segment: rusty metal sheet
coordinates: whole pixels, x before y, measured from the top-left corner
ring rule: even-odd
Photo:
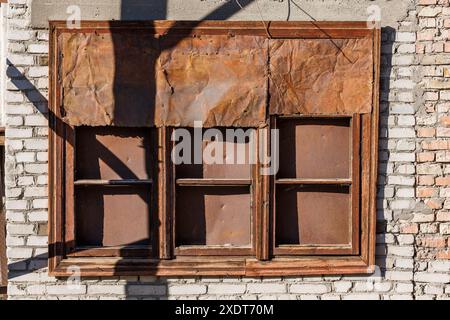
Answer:
[[[359,39],[308,39],[270,40],[270,71],[271,75],[270,88],[270,114],[342,114],[365,113],[371,112],[372,104],[373,62],[373,42],[371,38],[361,38]]]
[[[63,93],[63,120],[71,125],[108,126],[150,126],[154,125],[193,126],[194,120],[202,121],[205,127],[220,126],[258,126],[264,123],[267,92],[267,58],[268,47],[267,40],[261,37],[245,36],[210,36],[179,38],[175,37],[163,37],[159,40],[150,34],[134,30],[107,32],[64,33],[60,37],[63,56],[61,70]]]
[[[344,186],[283,186],[277,187],[276,216],[276,241],[278,245],[348,245],[351,241],[351,210],[349,188]]]
[[[336,119],[325,119],[315,118],[313,119],[283,120],[279,122],[278,126],[280,130],[280,168],[278,174],[278,178],[328,179],[350,178],[351,152],[351,139],[350,118]]]
[[[235,139],[228,138],[225,128],[216,129],[222,134],[222,138],[212,144],[212,139],[203,139],[202,143],[201,154],[202,163],[195,164],[195,154],[194,141],[191,140],[191,151],[189,163],[180,164],[176,166],[176,178],[234,179],[251,179],[252,169],[251,152],[255,152],[254,148],[250,150],[252,144],[248,141],[238,141]],[[215,160],[214,164],[210,159],[210,162],[205,161],[209,155]],[[217,152],[221,152],[221,157],[215,158]],[[194,137],[194,130],[190,128],[191,136]],[[257,155],[253,154],[254,160]],[[210,146],[210,149],[204,150]]]
[[[124,126],[150,126],[154,124],[155,100],[155,73],[154,68],[158,54],[158,47],[156,38],[151,34],[132,29],[110,32],[112,33],[98,32],[65,33],[60,36],[60,47],[62,51],[61,73],[63,92],[63,120],[72,125],[80,125],[101,126],[105,125]]]
[[[152,235],[150,222],[151,211],[151,191],[149,187],[143,186],[126,187],[112,186],[79,187],[76,192],[76,237],[78,246],[112,246],[131,245],[150,244]]]
[[[229,246],[251,246],[251,195],[248,187],[181,187],[181,191],[177,193],[176,202],[176,217],[175,221],[176,229],[176,239],[177,245],[206,245]]]
[[[151,169],[153,164],[152,153],[153,140],[152,135],[156,134],[149,128],[130,128],[108,127],[89,127],[83,126],[76,128],[76,171],[77,179],[98,179],[103,180],[126,179],[151,179]]]
[[[246,36],[207,35],[199,37],[178,38],[170,37],[162,37],[160,43],[162,52],[158,61],[157,84],[157,115],[156,120],[159,125],[184,126],[193,126],[194,121],[202,121],[205,127],[222,126],[259,126],[265,122],[265,109],[267,93],[267,41],[264,37]]]

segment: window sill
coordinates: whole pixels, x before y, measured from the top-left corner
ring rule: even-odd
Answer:
[[[265,276],[293,276],[316,275],[363,274],[374,273],[374,266],[370,264],[360,256],[338,257],[305,257],[291,258],[276,258],[269,261],[260,261],[253,258],[232,257],[215,261],[210,258],[202,257],[197,258],[187,257],[181,257],[171,260],[116,258],[71,258],[63,259],[56,267],[49,271],[50,276],[65,277],[73,275],[73,266],[79,267],[80,274],[85,277],[110,276],[134,276],[138,275],[169,276],[244,276],[248,277]]]

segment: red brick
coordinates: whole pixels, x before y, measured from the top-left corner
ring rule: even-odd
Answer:
[[[441,259],[450,260],[450,250],[446,249],[448,250],[439,251],[437,254],[437,259]]]
[[[432,209],[441,209],[443,205],[441,200],[437,199],[427,199],[424,201],[427,206]]]
[[[441,126],[442,125],[448,127],[450,126],[450,116],[442,116],[440,119]]]
[[[420,162],[429,162],[434,161],[435,154],[432,152],[422,152],[417,154],[417,161]]]
[[[422,175],[424,176],[419,176],[419,185],[424,186],[434,185],[435,181],[435,180],[434,176],[426,175]]]
[[[421,239],[420,244],[420,245],[424,247],[435,248],[444,248],[446,247],[447,239],[443,237],[428,237]]]
[[[449,186],[450,184],[450,176],[445,176],[447,177],[437,177],[435,180],[436,185],[441,186]]]
[[[411,224],[405,224],[400,226],[400,232],[404,234],[417,234],[419,231],[418,225],[414,223],[409,223]]]
[[[434,140],[432,141],[423,141],[422,144],[423,149],[428,150],[444,150],[448,149],[448,141],[444,140]]]
[[[430,187],[418,187],[417,190],[417,197],[423,198],[427,198],[431,197],[436,196],[438,195],[438,191],[436,188]]]
[[[418,135],[418,137],[434,137],[435,135],[435,129],[433,128],[419,128],[417,133]]]

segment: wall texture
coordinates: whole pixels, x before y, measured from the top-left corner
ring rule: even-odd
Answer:
[[[68,287],[66,282],[47,276],[47,155],[48,29],[31,24],[34,7],[31,0],[10,0],[8,15],[8,81],[5,94],[7,127],[6,131],[7,239],[9,267],[9,279],[8,294],[10,299],[222,299],[267,299],[450,299],[450,40],[450,6],[448,0],[393,1],[391,5],[397,12],[396,21],[384,21],[382,40],[379,189],[378,187],[377,263],[381,270],[372,276],[348,276],[265,278],[164,278],[142,277],[100,278],[81,279],[81,285]],[[355,5],[363,3],[368,7],[375,2],[354,0]],[[330,20],[343,20],[338,11]],[[177,19],[177,12],[171,12],[171,19]],[[248,15],[247,19],[256,19],[253,13]],[[197,5],[204,1],[190,0]],[[270,0],[259,0],[263,5]]]

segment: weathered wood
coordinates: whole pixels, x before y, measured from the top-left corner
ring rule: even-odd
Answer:
[[[146,185],[151,184],[154,182],[150,179],[134,179],[112,180],[90,179],[81,179],[83,180],[78,180],[74,181],[74,185],[77,186],[91,186],[89,185],[96,186],[103,186],[112,185],[110,186],[119,185]]]
[[[67,257],[123,257],[128,258],[132,257],[137,258],[143,257],[141,258],[152,257],[153,255],[152,250],[152,246],[118,246],[114,247],[78,247],[74,248],[71,252],[67,254]]]
[[[240,186],[251,185],[252,181],[249,179],[192,179],[185,178],[181,179],[176,179],[176,184],[180,186]]]
[[[296,178],[292,179],[286,178],[282,178],[284,179],[278,179],[276,180],[276,184],[283,185],[299,185],[303,184],[304,185],[349,185],[353,183],[352,179],[308,179]]]

